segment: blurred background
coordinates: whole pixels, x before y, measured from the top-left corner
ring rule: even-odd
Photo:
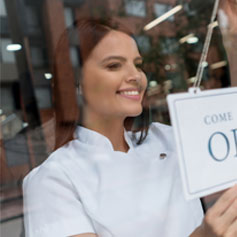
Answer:
[[[21,184],[23,177],[33,168],[45,160],[52,150],[54,145],[54,120],[51,81],[54,76],[53,67],[53,57],[59,37],[78,17],[111,17],[119,20],[125,25],[131,28],[138,43],[145,62],[145,68],[148,80],[148,96],[150,104],[152,121],[158,121],[168,124],[170,123],[166,98],[167,94],[177,92],[186,91],[193,83],[211,16],[214,0],[65,0],[0,0],[0,31],[1,39],[0,62],[1,72],[0,119],[1,123],[0,136],[0,144],[1,186],[0,190],[1,220],[0,229],[3,237],[24,237]],[[232,84],[229,75],[228,63],[217,22],[213,24],[214,32],[206,62],[203,63],[204,73],[201,88],[208,89],[228,87]],[[60,68],[55,68],[56,72],[62,72],[68,68],[73,71],[80,67],[76,47],[69,43],[65,48],[65,64]],[[59,89],[66,95],[60,103],[68,106],[72,103],[71,90],[75,79],[72,75],[60,80]],[[149,23],[157,18],[160,22],[149,29]],[[212,197],[205,201],[210,204],[214,201]]]

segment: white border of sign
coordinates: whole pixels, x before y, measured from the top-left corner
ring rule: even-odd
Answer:
[[[166,97],[168,102],[171,121],[174,131],[175,139],[177,148],[179,163],[184,191],[185,196],[187,200],[194,199],[192,198],[202,197],[210,194],[230,187],[237,183],[237,168],[236,171],[236,179],[232,180],[228,180],[228,182],[220,183],[216,184],[215,186],[211,186],[207,188],[201,189],[199,191],[193,192],[190,189],[190,187],[187,172],[187,168],[183,151],[184,148],[181,139],[179,128],[179,121],[177,112],[176,107],[176,102],[179,101],[191,100],[201,98],[234,94],[237,94],[237,87],[231,87],[233,88],[217,89],[202,91],[196,88],[190,88],[189,93],[183,93],[171,94]],[[236,106],[237,111],[237,101],[233,101],[233,106]]]

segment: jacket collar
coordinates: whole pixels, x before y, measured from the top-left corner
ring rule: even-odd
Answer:
[[[105,136],[93,130],[80,126],[78,126],[75,131],[74,136],[74,138],[85,144],[90,145],[95,147],[112,151],[114,151],[112,144],[109,139]],[[124,137],[129,147],[129,149],[130,151],[132,147],[133,149],[133,145],[131,137],[131,132],[129,132],[124,129]]]

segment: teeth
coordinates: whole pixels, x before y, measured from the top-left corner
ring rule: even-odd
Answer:
[[[129,95],[139,95],[139,92],[137,91],[123,91],[119,93],[122,93],[120,94]]]

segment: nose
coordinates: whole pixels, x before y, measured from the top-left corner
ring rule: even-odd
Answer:
[[[140,83],[140,82],[142,78],[141,72],[138,69],[135,65],[131,65],[128,69],[128,71],[126,77],[126,81],[129,82],[133,82]]]

